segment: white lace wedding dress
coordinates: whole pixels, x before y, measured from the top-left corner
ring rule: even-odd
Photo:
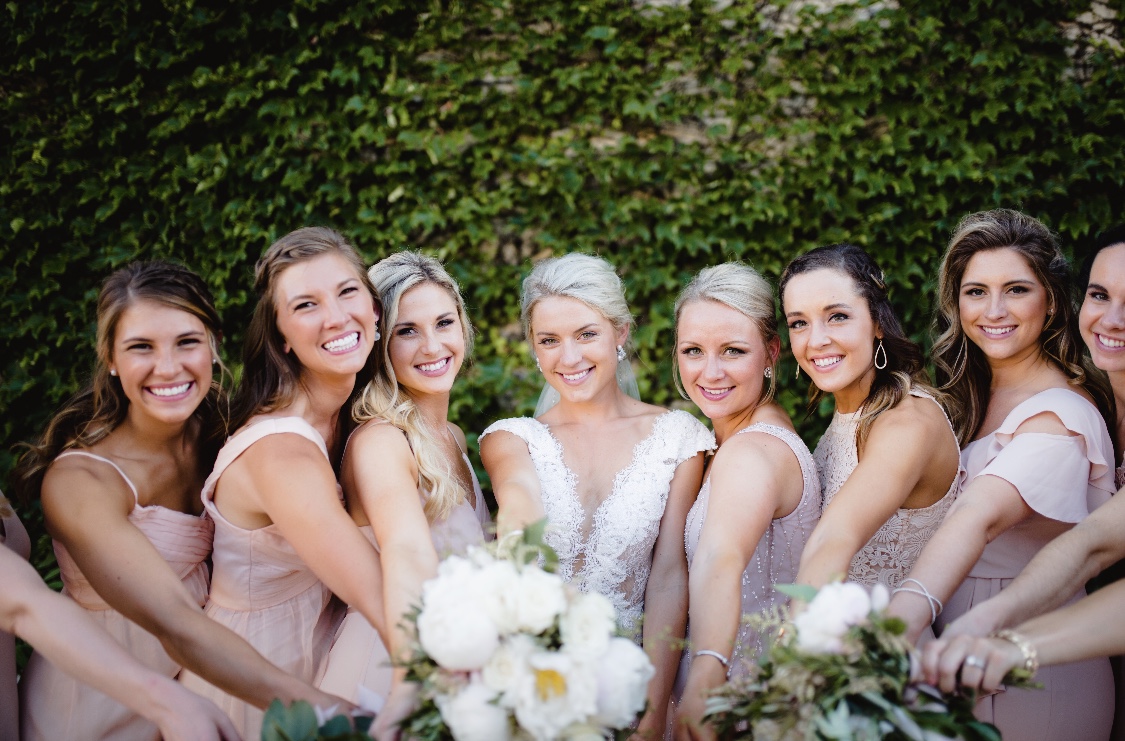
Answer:
[[[601,593],[613,602],[622,629],[639,641],[639,626],[644,607],[644,595],[651,567],[654,546],[676,468],[682,462],[701,452],[715,448],[712,432],[685,411],[669,411],[657,417],[648,436],[635,445],[630,463],[615,475],[612,488],[590,518],[580,505],[576,476],[564,462],[562,446],[547,426],[533,418],[509,418],[490,425],[479,438],[503,430],[525,440],[540,482],[543,505],[549,525],[545,540],[559,555],[558,574],[584,591]],[[592,521],[588,537],[583,540],[583,524]]]

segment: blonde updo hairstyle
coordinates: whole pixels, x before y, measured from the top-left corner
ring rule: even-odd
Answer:
[[[558,296],[576,299],[597,311],[610,321],[616,332],[632,327],[633,318],[625,298],[622,282],[612,266],[605,260],[596,256],[574,253],[560,257],[548,259],[538,263],[523,282],[521,298],[521,321],[526,337],[532,342],[531,315],[536,304],[545,298]]]
[[[751,320],[759,332],[768,351],[770,344],[779,340],[778,326],[773,291],[769,283],[753,268],[741,262],[731,262],[702,269],[681,292],[675,303],[675,332],[674,347],[678,346],[678,328],[683,309],[689,304],[700,301],[712,301],[727,307],[742,314]],[[776,390],[776,357],[769,364],[771,371],[768,385],[756,402],[755,407],[768,403],[774,398]],[[673,362],[673,379],[682,397],[688,399],[679,373],[678,362]]]
[[[472,354],[473,332],[458,285],[436,259],[416,252],[404,251],[385,258],[370,268],[368,275],[384,309],[380,322],[382,336],[382,361],[353,407],[353,417],[358,424],[373,419],[383,419],[404,432],[417,463],[420,489],[426,493],[424,511],[429,522],[444,520],[455,506],[466,500],[466,493],[443,455],[437,440],[446,431],[430,429],[412,397],[399,385],[390,357],[391,332],[396,324],[401,299],[411,289],[424,284],[433,284],[445,290],[455,304],[464,337],[466,358]]]

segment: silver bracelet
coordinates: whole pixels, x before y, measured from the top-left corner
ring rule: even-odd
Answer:
[[[725,657],[717,651],[706,649],[695,651],[694,658],[697,658],[701,656],[710,656],[716,659],[727,669],[729,669],[729,659]]]
[[[943,610],[943,603],[927,589],[918,579],[912,578],[903,579],[903,585],[909,582],[917,584],[919,588],[917,589],[911,587],[901,586],[893,590],[892,595],[901,592],[906,592],[920,595],[926,599],[931,610],[931,624],[935,622],[937,617]]]

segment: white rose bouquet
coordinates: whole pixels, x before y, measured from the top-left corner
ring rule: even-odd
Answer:
[[[629,639],[618,636],[615,612],[609,600],[598,594],[582,594],[563,582],[553,571],[556,555],[542,542],[543,522],[526,529],[519,540],[509,538],[488,548],[471,549],[465,557],[450,556],[439,565],[438,575],[423,586],[422,603],[411,617],[417,630],[413,655],[406,663],[407,679],[419,685],[420,706],[402,725],[404,737],[424,740],[485,741],[611,738],[615,730],[627,728],[644,708],[647,686],[654,671],[645,652]]]
[[[967,741],[1001,741],[997,728],[973,717],[974,697],[958,694],[944,694],[932,687],[917,683],[911,644],[903,637],[905,623],[884,613],[890,595],[881,584],[870,591],[856,583],[833,583],[820,589],[778,584],[779,591],[808,603],[806,609],[790,620],[784,612],[746,617],[762,634],[775,636],[769,648],[747,675],[718,688],[708,702],[707,719],[720,738],[808,741],[885,739],[921,741],[960,739]]]

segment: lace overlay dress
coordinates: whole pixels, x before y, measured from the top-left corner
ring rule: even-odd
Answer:
[[[787,584],[795,581],[803,548],[819,520],[821,511],[819,478],[811,453],[798,435],[787,429],[773,425],[760,423],[746,427],[736,434],[756,432],[772,435],[788,445],[799,462],[803,480],[802,498],[791,513],[773,520],[763,535],[741,577],[741,611],[743,615],[763,612],[786,602],[788,598],[773,588],[773,584]],[[710,477],[707,477],[687,517],[685,533],[685,546],[689,569],[694,560],[702,528],[707,516],[710,496]],[[752,627],[741,623],[731,660],[731,676],[739,676],[745,673],[748,663],[755,661],[765,648],[762,639]],[[681,683],[686,681],[692,658],[692,650],[684,651],[679,677]],[[746,496],[753,496],[753,482],[747,482]],[[689,625],[688,634],[689,643],[691,638]]]
[[[577,495],[577,477],[564,462],[562,446],[546,425],[533,418],[512,418],[495,422],[481,434],[480,439],[499,431],[510,432],[526,442],[540,482],[544,509],[550,526],[544,539],[559,555],[558,574],[585,592],[598,592],[613,601],[621,627],[639,641],[639,622],[644,610],[644,596],[651,568],[652,554],[675,471],[680,463],[715,447],[713,434],[688,412],[671,410],[657,417],[648,436],[635,445],[631,462],[614,476],[612,489],[589,519]],[[583,523],[592,518],[589,536],[582,541]]]
[[[847,579],[870,587],[880,582],[890,589],[898,587],[913,567],[926,544],[939,527],[956,496],[960,479],[960,471],[942,498],[928,507],[911,509],[900,508],[884,523],[852,560]],[[827,507],[858,465],[856,438],[860,411],[847,414],[836,412],[829,426],[818,443],[813,455],[823,487],[823,508]],[[912,388],[911,395],[936,402],[930,395]],[[957,442],[951,425],[950,432],[956,446]]]

